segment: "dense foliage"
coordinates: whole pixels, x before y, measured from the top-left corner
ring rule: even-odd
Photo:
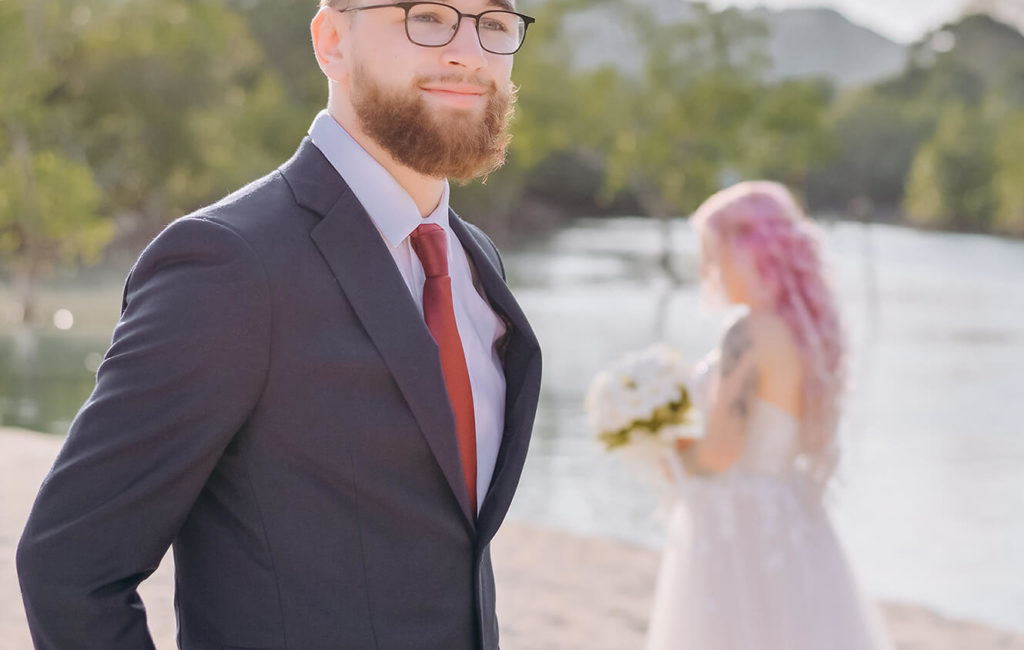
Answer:
[[[663,217],[687,213],[712,191],[739,178],[762,177],[783,180],[806,198],[812,209],[847,212],[852,202],[923,226],[1023,235],[1024,221],[1024,36],[984,15],[970,16],[913,46],[903,74],[872,86],[837,91],[826,79],[770,81],[766,69],[766,25],[738,10],[715,11],[695,2],[680,21],[664,21],[638,3],[615,0],[548,0],[525,7],[539,18],[517,58],[514,77],[521,90],[510,162],[486,184],[457,188],[455,202],[464,214],[501,234],[526,234],[576,214],[639,213]],[[112,240],[123,249],[135,250],[168,221],[226,193],[274,167],[289,156],[325,98],[326,85],[310,51],[308,24],[315,7],[313,0],[0,0],[0,265],[26,288],[49,267],[95,260]],[[563,32],[566,17],[597,7],[633,34],[643,53],[640,70],[573,64],[574,44]]]

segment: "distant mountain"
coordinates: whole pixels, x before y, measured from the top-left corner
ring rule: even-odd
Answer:
[[[963,13],[967,15],[981,13],[987,14],[1004,23],[1013,26],[1020,32],[1024,32],[1024,3],[1020,0],[971,0],[965,5]]]
[[[910,48],[909,52],[913,61],[927,65],[941,57],[955,57],[962,66],[987,80],[1014,75],[1019,78],[1024,70],[1024,34],[1014,26],[987,13],[977,13],[964,16],[954,23],[946,25]]]
[[[909,63],[904,73],[882,84],[883,91],[905,96],[930,95],[937,99],[953,97],[970,105],[978,105],[992,92],[1019,106],[1024,106],[1024,34],[1013,26],[986,14],[972,14],[960,18],[957,22],[944,25],[909,48],[908,59]]]
[[[767,50],[774,62],[769,74],[774,79],[815,76],[827,78],[841,87],[873,82],[897,74],[902,70],[906,57],[906,48],[865,27],[853,23],[836,11],[823,8],[793,9],[777,11],[760,8],[748,11],[751,16],[766,22],[771,32]],[[640,49],[634,37],[624,29],[613,5],[599,5],[573,14],[567,19],[566,38],[574,44],[574,65],[586,69],[610,64],[628,72],[637,72],[641,67]],[[630,3],[648,5],[661,20],[686,20],[687,3],[679,0],[623,0]]]
[[[571,62],[576,68],[587,70],[609,65],[628,73],[638,73],[642,65],[641,48],[633,34],[625,27],[622,15],[622,5],[634,5],[648,8],[659,20],[667,23],[683,21],[687,18],[689,8],[686,0],[620,0],[616,3],[604,2],[569,14],[565,19],[564,33],[573,53]],[[543,0],[534,0],[538,4],[543,4]]]
[[[773,75],[777,78],[812,77],[827,77],[841,87],[871,83],[900,73],[906,61],[906,47],[890,40],[865,27],[855,24],[837,11],[821,8],[774,11],[761,8],[753,10],[750,15],[766,21],[772,33],[769,48],[773,61]]]

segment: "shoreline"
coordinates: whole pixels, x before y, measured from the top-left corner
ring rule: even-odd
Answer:
[[[584,537],[568,532],[511,521],[505,523],[492,545],[502,646],[506,650],[627,650],[642,647],[659,558],[659,551],[622,542]],[[64,438],[0,427],[0,650],[32,650],[14,567],[15,549],[36,492]],[[1024,650],[1024,633],[1001,630],[979,623],[948,618],[921,607],[899,603],[881,603],[881,609],[897,650]],[[168,557],[157,572],[140,587],[156,646],[161,650],[175,649],[175,626],[172,600],[173,572]]]

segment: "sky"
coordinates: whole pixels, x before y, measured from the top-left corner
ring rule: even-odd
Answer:
[[[758,6],[767,6],[774,9],[814,6],[827,6],[837,9],[852,21],[868,27],[889,38],[901,42],[912,42],[929,30],[956,18],[965,0],[748,0],[714,0],[710,3],[715,7],[736,6],[747,8]]]

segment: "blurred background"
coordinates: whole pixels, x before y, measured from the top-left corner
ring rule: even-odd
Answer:
[[[854,381],[843,432],[845,457],[833,499],[833,512],[858,574],[871,595],[1024,634],[1024,380],[1024,1],[833,1],[822,7],[799,1],[697,3],[673,0],[521,0],[520,9],[538,18],[514,64],[520,100],[508,164],[485,184],[453,188],[453,207],[490,232],[504,249],[511,281],[546,350],[545,384],[534,442],[511,517],[514,521],[655,548],[663,541],[655,490],[592,441],[581,403],[592,375],[625,352],[663,338],[696,359],[718,342],[720,317],[701,311],[696,289],[697,243],[684,218],[713,191],[744,178],[769,178],[787,183],[822,225],[849,333]],[[327,94],[309,45],[310,0],[0,0],[0,424],[62,437],[90,390],[119,311],[121,283],[139,251],[165,224],[275,168],[291,155]],[[12,547],[21,531],[4,531],[2,543]]]

